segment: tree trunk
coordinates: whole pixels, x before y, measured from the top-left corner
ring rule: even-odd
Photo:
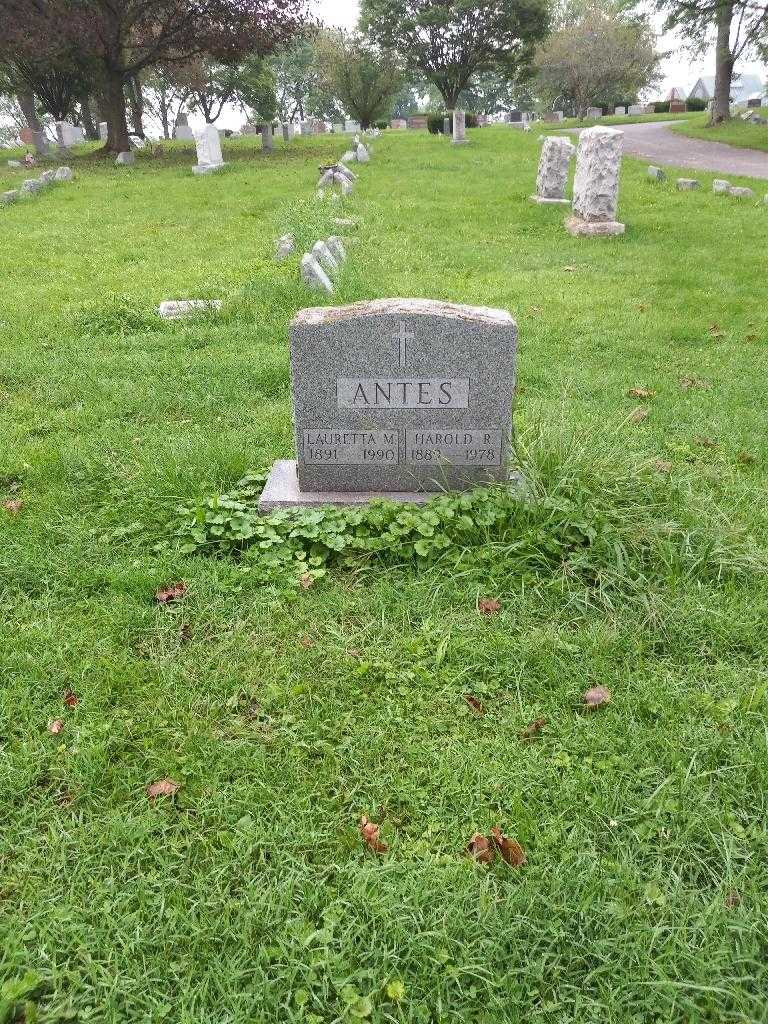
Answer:
[[[132,76],[128,81],[126,87],[128,101],[131,111],[131,118],[133,129],[133,133],[141,138],[145,138],[145,134],[143,126],[143,95],[140,81],[137,76]]]
[[[715,92],[710,116],[709,125],[716,125],[730,119],[730,95],[734,63],[730,45],[730,33],[734,10],[733,0],[727,0],[718,8],[717,27]]]
[[[105,70],[106,85],[104,97],[104,108],[108,125],[108,137],[103,151],[117,153],[130,151],[130,143],[126,119],[126,106],[123,85],[123,75],[114,69],[110,68]]]
[[[81,120],[87,138],[93,141],[98,140],[99,134],[93,120],[90,103],[90,98],[87,93],[83,93],[80,97]]]
[[[17,100],[28,125],[33,133],[33,142],[37,155],[41,157],[49,157],[49,146],[41,123],[36,112],[34,94],[29,90],[22,90],[17,93]]]

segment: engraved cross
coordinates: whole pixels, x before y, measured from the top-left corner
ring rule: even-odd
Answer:
[[[400,321],[398,332],[391,337],[399,341],[399,365],[402,369],[406,364],[406,351],[407,341],[415,339],[415,333],[408,330],[406,324]]]

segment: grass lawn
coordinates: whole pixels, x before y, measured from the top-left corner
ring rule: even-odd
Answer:
[[[612,115],[604,116],[598,119],[589,119],[567,118],[560,122],[553,123],[547,122],[535,126],[548,130],[561,130],[565,128],[584,128],[599,125],[617,125],[650,122],[669,121],[679,120],[691,115],[662,113],[649,115]]]
[[[248,139],[224,145],[229,167],[215,176],[192,176],[193,148],[175,146],[129,170],[73,157],[77,179],[0,211],[0,545],[0,1021],[199,1022],[423,1022],[624,1024],[765,1021],[768,984],[767,661],[765,381],[768,375],[768,325],[764,289],[768,208],[712,195],[707,173],[698,193],[647,183],[644,163],[624,160],[620,212],[628,234],[616,239],[572,239],[562,228],[563,211],[530,204],[538,155],[536,136],[499,127],[469,132],[464,148],[424,133],[384,133],[344,212],[363,222],[333,302],[390,296],[424,296],[510,309],[520,325],[517,436],[534,499],[501,529],[483,528],[436,560],[419,563],[409,548],[332,571],[306,591],[288,574],[264,574],[254,548],[239,558],[154,547],[178,526],[177,505],[230,489],[242,475],[293,454],[287,324],[299,307],[317,302],[298,285],[298,260],[272,262],[273,238],[292,227],[303,246],[329,231],[329,208],[313,199],[317,165],[340,156],[339,138],[301,139],[265,158]],[[497,826],[521,842],[526,866],[476,865],[463,852],[471,836]],[[219,297],[227,300],[221,317],[160,324],[153,313],[162,298]],[[388,853],[366,851],[357,830],[361,814],[379,823]],[[613,691],[612,703],[588,715],[580,707],[582,691],[599,683]],[[189,587],[182,602],[158,607],[155,589],[180,579]],[[182,785],[175,798],[147,799],[145,786],[168,776]],[[536,718],[547,722],[532,743],[519,735]],[[0,168],[0,191],[27,175]],[[478,614],[481,598],[499,600],[498,614]]]
[[[739,147],[760,150],[768,152],[768,125],[757,125],[744,121],[737,117],[727,122],[714,127],[707,127],[708,114],[687,115],[689,119],[683,124],[676,126],[675,130],[689,137],[728,144]],[[760,115],[765,117],[765,109],[756,111]]]

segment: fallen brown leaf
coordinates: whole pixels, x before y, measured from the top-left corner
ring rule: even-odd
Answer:
[[[187,585],[183,582],[177,582],[158,589],[155,593],[155,599],[158,604],[168,604],[182,599],[187,593]]]
[[[718,447],[718,442],[706,436],[696,435],[693,439],[692,443],[699,446],[711,449],[714,449]]]
[[[313,576],[308,573],[304,573],[299,579],[300,586],[304,589],[309,589],[314,586],[315,580]]]
[[[644,387],[637,386],[629,389],[628,393],[628,397],[640,399],[648,399],[654,397],[657,391]]]
[[[680,379],[680,384],[683,389],[686,390],[694,388],[707,389],[711,389],[711,383],[704,379],[691,376],[686,376]]]
[[[19,499],[8,499],[3,502],[3,507],[10,515],[18,515],[23,507],[23,502]]]
[[[73,708],[79,703],[79,697],[70,689],[66,689],[63,695],[63,701],[67,707]]]
[[[62,719],[57,719],[50,722],[48,726],[48,730],[52,735],[57,735],[64,729],[64,723]]]
[[[378,824],[371,822],[364,814],[360,820],[360,824],[359,829],[362,840],[371,850],[377,853],[385,853],[388,849],[388,845],[379,839],[380,827]]]
[[[518,842],[504,835],[498,827],[491,828],[491,835],[492,841],[504,861],[514,867],[520,867],[527,863],[527,859],[524,850]]]
[[[351,648],[345,653],[350,657],[358,658],[362,656],[362,651],[357,648]]]
[[[166,778],[147,785],[146,791],[148,798],[153,799],[163,796],[174,797],[182,785],[169,778]]]
[[[489,841],[483,834],[474,834],[467,847],[467,852],[477,863],[490,864],[493,859],[493,851]]]
[[[727,909],[733,909],[741,903],[741,896],[737,891],[731,890],[725,895],[724,904]]]
[[[313,646],[314,642],[309,636],[303,636],[299,642],[304,648],[309,648]]]
[[[576,267],[571,265],[569,265],[562,268],[566,272],[574,272],[576,271]]]
[[[477,605],[477,610],[482,614],[490,615],[498,613],[501,609],[501,603],[498,599],[486,598],[479,598]]]
[[[757,457],[753,454],[745,451],[742,451],[737,454],[737,461],[741,464],[745,465],[749,465],[753,464],[757,461]]]
[[[479,715],[485,715],[485,709],[482,703],[475,697],[468,693],[463,694],[465,701],[474,712]]]
[[[654,464],[655,468],[662,473],[670,473],[673,467],[673,463],[672,462],[660,459],[656,459]]]
[[[588,710],[594,710],[603,706],[611,702],[612,698],[611,692],[608,688],[601,686],[597,686],[589,689],[584,693],[582,699],[585,706]]]
[[[521,731],[520,738],[525,742],[530,741],[538,736],[547,724],[547,719],[543,718],[538,718],[532,722]]]
[[[639,407],[638,407],[628,417],[629,421],[635,424],[638,424],[644,421],[649,415],[649,410]]]
[[[757,340],[758,336],[756,333],[750,333],[745,336],[745,341],[750,342]]]
[[[709,326],[709,334],[714,338],[720,338],[724,336],[725,332],[720,328],[718,324],[714,323]]]

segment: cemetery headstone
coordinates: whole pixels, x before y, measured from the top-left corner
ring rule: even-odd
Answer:
[[[616,106],[614,112],[615,115],[626,115],[626,106]]]
[[[344,123],[344,131],[347,133],[355,133],[360,131],[360,123],[356,121],[347,119]]]
[[[300,310],[291,325],[291,366],[297,462],[275,464],[259,505],[263,512],[279,506],[358,503],[374,497],[418,501],[445,490],[463,490],[490,482],[508,482],[517,326],[507,311],[420,299],[383,299],[341,306]]]
[[[135,155],[129,151],[126,151],[118,153],[115,163],[122,166],[129,166],[135,164]]]
[[[108,123],[105,121],[101,121],[98,126],[99,137],[101,141],[107,141],[108,137]]]
[[[685,101],[675,100],[670,100],[669,111],[671,113],[682,113],[686,111],[686,105]]]
[[[533,201],[543,204],[569,204],[569,200],[564,196],[568,177],[570,159],[575,152],[575,148],[568,139],[555,136],[544,138],[542,146],[536,183],[536,194],[530,197]]]
[[[333,235],[328,238],[326,244],[339,265],[340,264],[346,261],[347,255],[342,240],[339,236]]]
[[[610,127],[597,126],[581,131],[578,142],[571,217],[566,220],[566,229],[573,235],[597,236],[624,234],[625,225],[616,221],[619,181],[623,141],[623,132]]]
[[[447,136],[451,134],[451,117],[444,117],[443,122],[443,135]]]
[[[598,107],[588,107],[586,114],[587,119],[598,119],[602,117],[602,108]]]
[[[312,135],[312,121],[301,121],[300,124],[300,135]]]
[[[342,134],[344,130],[344,126],[343,122],[341,123],[333,123],[332,128],[334,134]]]
[[[654,165],[649,165],[647,169],[647,175],[649,179],[658,182],[664,182],[666,179],[666,174],[662,168]]]
[[[208,124],[194,134],[198,164],[192,168],[195,174],[206,174],[217,170],[224,166],[219,132],[214,125]]]
[[[301,278],[307,286],[314,290],[323,290],[329,294],[333,293],[333,287],[327,275],[316,259],[315,256],[309,253],[305,253],[301,260],[300,267]]]
[[[718,194],[727,194],[731,186],[727,180],[721,179],[713,179],[713,193]]]
[[[295,246],[295,240],[291,234],[284,234],[277,240],[276,247],[275,260],[281,262],[287,258],[294,250]]]
[[[159,316],[164,319],[177,319],[202,313],[219,312],[222,307],[222,300],[166,300],[160,303],[158,310]]]
[[[41,191],[44,186],[44,182],[39,179],[27,179],[22,182],[21,191],[28,193],[33,193]]]
[[[3,192],[0,198],[3,204],[8,205],[12,203],[17,201],[19,196],[19,190],[9,190],[4,192]]]
[[[55,171],[55,181],[69,181],[73,179],[73,173],[70,167],[62,166]]]
[[[400,119],[396,118],[391,120],[390,125],[392,129],[399,130],[403,130],[408,128],[408,124],[406,119]]]
[[[640,104],[631,104],[627,109],[627,113],[632,116],[644,114],[644,105]]]
[[[7,166],[11,169],[20,169],[22,166],[22,162],[18,160],[11,159],[7,161]]]
[[[338,271],[339,265],[325,241],[319,240],[312,247],[312,254],[328,275],[332,275]]]
[[[466,121],[464,109],[455,109],[453,112],[453,133],[452,140],[453,144],[462,144],[467,142],[465,125]]]
[[[427,116],[421,115],[413,115],[407,120],[407,125],[410,130],[425,130],[428,126],[428,120]]]
[[[56,171],[52,169],[41,171],[40,180],[46,185],[52,184],[55,179]]]
[[[269,153],[273,152],[274,148],[273,135],[273,128],[271,123],[263,123],[261,132],[262,144],[262,150]]]
[[[677,178],[676,184],[677,190],[694,190],[700,188],[700,183],[698,179],[684,178]]]
[[[283,123],[282,128],[282,133],[284,142],[288,143],[293,141],[295,132],[295,126],[291,123]]]
[[[514,109],[509,112],[508,119],[509,123],[515,123],[522,122],[523,118],[522,111],[518,109]]]
[[[358,143],[356,150],[356,157],[357,161],[361,163],[365,163],[369,162],[370,158],[368,150],[363,143]]]
[[[740,198],[753,198],[755,194],[753,189],[745,187],[730,186],[728,190],[729,195]]]
[[[179,112],[177,116],[173,133],[173,138],[176,139],[190,141],[194,139],[194,133],[188,123],[188,118],[187,114],[183,112]]]

